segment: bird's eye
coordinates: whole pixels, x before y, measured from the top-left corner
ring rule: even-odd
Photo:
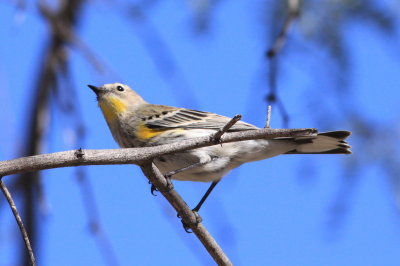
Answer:
[[[117,90],[121,92],[125,90],[124,89],[122,86],[117,86]]]

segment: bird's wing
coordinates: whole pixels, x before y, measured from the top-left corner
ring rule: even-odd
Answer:
[[[157,129],[175,128],[194,129],[212,129],[217,130],[221,128],[231,120],[230,118],[212,113],[188,109],[157,105],[153,105],[149,104],[142,108],[136,112],[148,128]],[[228,131],[238,131],[256,129],[258,127],[241,121],[239,121],[231,127]]]

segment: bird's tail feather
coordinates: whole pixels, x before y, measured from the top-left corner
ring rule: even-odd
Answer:
[[[288,152],[285,154],[351,154],[351,146],[345,141],[347,137],[351,135],[351,132],[347,131],[332,131],[320,133],[315,136],[309,137],[299,137],[294,139],[295,142],[299,144],[295,149]]]

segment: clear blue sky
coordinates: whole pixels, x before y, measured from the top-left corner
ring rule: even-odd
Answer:
[[[331,207],[347,174],[344,167],[350,156],[317,155],[313,156],[282,156],[265,161],[248,164],[236,170],[220,183],[201,211],[204,223],[236,265],[396,265],[400,259],[400,225],[391,185],[378,166],[365,167],[359,172],[347,202],[348,211],[336,227],[331,227],[328,222],[332,216]],[[182,85],[177,92],[162,78],[138,34],[146,29],[136,27],[116,9],[104,2],[87,5],[78,30],[82,39],[114,73],[98,74],[79,52],[73,51],[71,59],[73,82],[79,92],[74,101],[80,108],[87,132],[84,148],[101,149],[117,147],[97,106],[93,93],[86,86],[120,81],[128,84],[150,102],[205,110],[229,116],[240,113],[244,115],[243,120],[262,127],[265,120],[265,86],[258,77],[266,46],[257,8],[259,1],[223,1],[215,11],[211,32],[205,37],[194,36],[191,30],[191,17],[189,7],[178,1],[163,1],[150,12],[150,20],[169,47],[180,70],[181,78],[171,79],[175,86]],[[147,180],[136,166],[84,166],[100,211],[102,226],[110,239],[121,265],[213,265],[211,259],[194,235],[185,233],[174,212],[161,195],[152,197]],[[33,6],[22,18],[10,4],[0,3],[0,35],[4,37],[0,45],[0,98],[4,100],[0,110],[1,136],[0,160],[15,158],[23,145],[25,115],[29,110],[29,96],[36,79],[38,63],[42,56],[43,42],[48,36],[48,30]],[[103,265],[104,261],[89,231],[80,188],[75,176],[76,168],[66,168],[43,171],[43,181],[47,205],[42,208],[41,252],[37,254],[38,265]],[[392,43],[373,30],[366,30],[365,25],[357,24],[348,28],[348,41],[353,54],[352,71],[353,102],[359,111],[369,115],[370,124],[398,120],[400,79],[398,57]],[[328,113],[324,125],[318,125],[309,113],[320,111],[302,100],[305,94],[317,89],[310,68],[319,73],[324,71],[325,61],[308,61],[306,57],[296,56],[289,60],[282,58],[281,66],[284,70],[279,80],[280,93],[291,118],[291,127],[315,127],[321,130],[350,129],[345,116],[342,124],[329,125],[331,118]],[[51,130],[43,152],[52,152],[80,148],[74,138],[72,120],[59,110],[55,110],[50,118]],[[10,210],[3,208],[0,220],[0,265],[11,265],[15,257],[11,247],[20,236]],[[190,206],[194,206],[207,188],[208,184],[175,181],[175,186]],[[318,94],[323,105],[340,108],[329,93],[324,93],[324,80],[321,81]],[[363,152],[365,143],[357,142],[357,136],[352,136],[354,157]],[[280,127],[279,113],[274,111],[272,127]]]

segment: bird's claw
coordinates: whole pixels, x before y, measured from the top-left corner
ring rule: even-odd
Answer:
[[[191,229],[188,225],[189,224],[186,224],[186,223],[182,221],[184,220],[181,221],[184,229],[186,233],[193,233]]]
[[[154,192],[159,190],[152,184],[151,187],[151,193],[153,196],[157,196]]]
[[[193,233],[191,226],[195,225],[195,226],[201,223],[202,222],[202,218],[201,217],[198,213],[197,211],[193,211],[193,213],[195,216],[196,221],[192,224],[188,224],[183,221],[184,220],[181,220],[184,230],[188,233]],[[182,217],[179,214],[178,213],[178,218]]]
[[[167,177],[169,176],[165,176],[166,180],[166,190],[160,190],[153,184],[149,181],[149,184],[151,184],[151,193],[153,196],[157,196],[154,192],[158,191],[163,192],[167,192],[171,191],[174,187],[172,183],[170,178]]]

